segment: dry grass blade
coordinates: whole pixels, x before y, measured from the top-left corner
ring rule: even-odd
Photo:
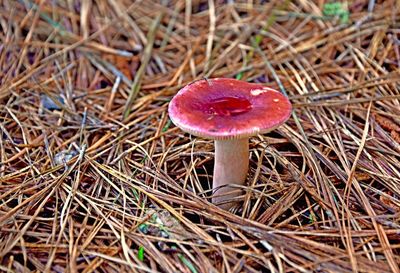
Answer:
[[[143,53],[143,56],[141,60],[141,65],[137,71],[135,77],[134,81],[132,85],[131,90],[127,99],[124,110],[123,115],[124,120],[127,119],[130,112],[130,109],[140,89],[141,85],[142,78],[146,68],[150,60],[153,48],[156,32],[157,30],[163,15],[161,12],[156,18],[153,23],[150,29],[149,28],[149,33],[147,39],[147,44]]]

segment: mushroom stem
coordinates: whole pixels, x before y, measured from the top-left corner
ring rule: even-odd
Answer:
[[[249,141],[247,137],[243,139],[225,140],[215,140],[215,157],[213,183],[214,195],[212,202],[215,203],[221,203],[219,206],[224,209],[229,209],[233,203],[224,203],[241,194],[240,193],[240,189],[228,186],[231,185],[243,185],[247,176],[249,163]]]

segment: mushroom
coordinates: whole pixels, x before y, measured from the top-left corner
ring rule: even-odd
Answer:
[[[214,196],[211,201],[224,209],[229,209],[231,205],[229,202],[240,194],[239,190],[231,191],[235,185],[244,185],[248,171],[249,161],[249,136],[266,133],[276,128],[285,122],[290,116],[292,107],[287,97],[275,90],[261,85],[227,78],[216,78],[199,80],[187,85],[176,94],[169,104],[169,115],[172,122],[183,130],[193,135],[215,140],[215,158],[213,178],[213,184]]]

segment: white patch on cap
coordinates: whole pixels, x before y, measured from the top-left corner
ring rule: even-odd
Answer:
[[[251,95],[256,96],[257,96],[264,93],[268,91],[268,89],[254,89],[256,90],[252,90],[250,91]]]
[[[274,102],[279,102],[279,99],[273,99]]]

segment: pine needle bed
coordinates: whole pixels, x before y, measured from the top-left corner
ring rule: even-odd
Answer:
[[[400,7],[397,1],[347,1],[343,4],[330,1],[131,1],[127,0],[87,1],[0,1],[0,271],[9,272],[347,272],[400,272],[400,40]],[[187,135],[172,124],[167,113],[168,102],[181,87],[193,81],[210,77],[230,77],[268,85],[288,95],[294,107],[293,115],[285,125],[271,133],[250,138],[250,169],[246,187],[238,205],[227,212],[210,203],[213,159],[213,142]]]

